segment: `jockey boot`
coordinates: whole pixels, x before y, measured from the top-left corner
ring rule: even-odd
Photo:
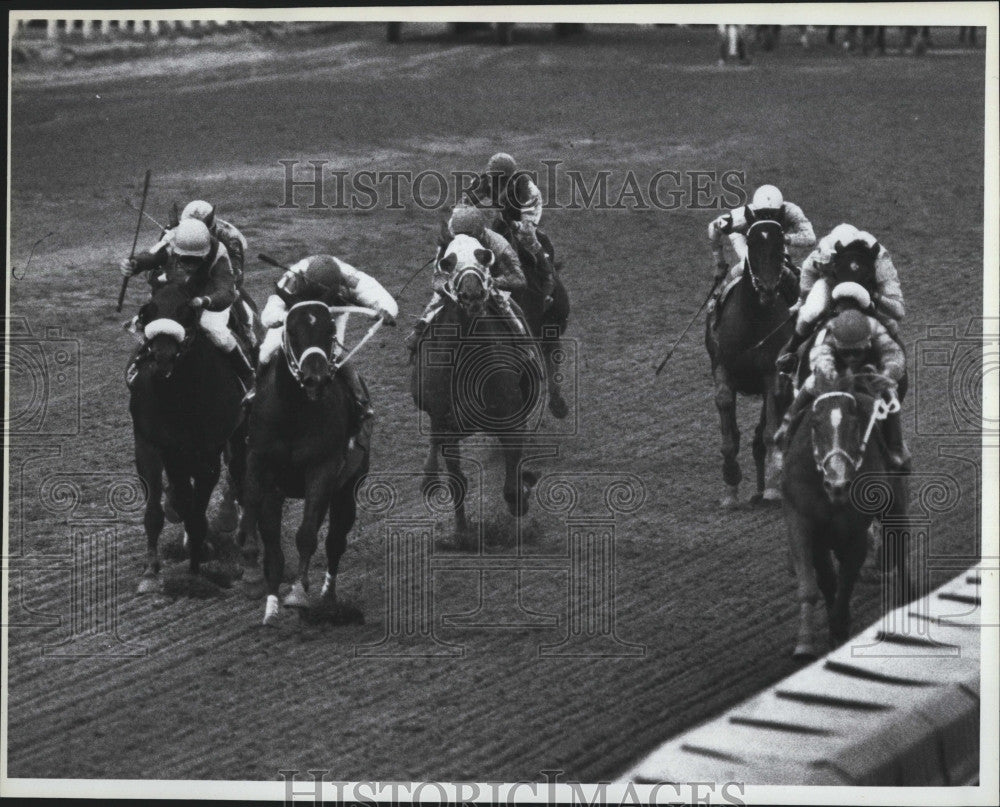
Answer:
[[[552,294],[555,286],[555,275],[553,267],[548,255],[539,244],[539,249],[535,252],[534,257],[537,269],[543,300],[543,310],[547,310],[551,306],[554,301]]]
[[[415,355],[418,346],[428,326],[428,322],[423,319],[418,320],[410,334],[405,338],[404,343],[406,347],[409,350],[411,361]]]
[[[812,403],[816,395],[804,386],[798,393],[786,412],[784,416],[781,424],[774,434],[773,441],[776,447],[784,449],[790,436],[789,432],[792,425],[798,417],[799,413]]]
[[[127,387],[131,389],[133,383],[138,373],[138,367],[143,358],[148,354],[148,342],[144,341],[136,347],[126,366],[126,381]]]
[[[793,374],[798,362],[797,352],[807,337],[796,329],[786,344],[779,352],[776,362],[777,369],[781,372],[789,374]]]
[[[236,373],[245,391],[249,392],[253,388],[254,376],[254,369],[237,342],[232,350],[226,353],[231,366]]]
[[[883,426],[883,433],[885,438],[889,461],[893,470],[904,472],[910,472],[912,457],[903,437],[900,411],[888,414]]]

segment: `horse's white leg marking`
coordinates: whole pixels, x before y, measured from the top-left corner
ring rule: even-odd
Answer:
[[[264,625],[273,624],[277,619],[280,611],[278,597],[272,594],[267,597],[263,622]]]

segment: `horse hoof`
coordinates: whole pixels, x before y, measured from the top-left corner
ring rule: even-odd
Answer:
[[[762,495],[762,502],[766,505],[776,506],[782,504],[782,494],[778,489],[772,488],[766,488]]]
[[[265,613],[262,624],[266,626],[273,626],[278,622],[280,611],[278,597],[272,594],[267,597],[265,609]]]
[[[296,581],[292,586],[290,591],[284,600],[284,606],[292,608],[306,609],[310,607],[308,596],[300,580]]]
[[[810,644],[799,643],[793,652],[792,657],[797,661],[804,662],[808,662],[816,660],[819,654],[814,646]]]
[[[739,505],[738,498],[732,494],[725,494],[720,500],[720,507],[724,509],[736,509]]]
[[[220,532],[229,533],[234,533],[238,527],[239,517],[235,508],[229,507],[225,507],[219,511],[217,522],[217,528]]]
[[[565,419],[569,412],[569,408],[565,400],[560,396],[550,396],[549,403],[549,409],[551,413],[555,418],[560,420]]]
[[[189,547],[189,537],[186,529],[183,534],[182,546],[186,551]]]
[[[137,589],[137,594],[142,595],[158,592],[160,588],[160,580],[156,577],[143,577],[140,582]]]

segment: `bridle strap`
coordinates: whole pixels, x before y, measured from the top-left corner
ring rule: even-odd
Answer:
[[[879,397],[874,399],[874,404],[859,448],[857,460],[845,449],[838,447],[832,449],[817,463],[817,467],[821,472],[830,458],[839,454],[844,456],[857,471],[863,464],[869,441],[876,422],[885,420],[888,415],[899,411],[900,407],[898,399],[894,398],[888,402]],[[817,397],[813,403],[813,409],[822,400],[833,397],[848,397],[857,404],[857,399],[849,393],[836,391],[823,394]]]

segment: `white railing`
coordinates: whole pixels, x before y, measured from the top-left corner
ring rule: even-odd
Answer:
[[[27,35],[30,29],[39,28],[44,22],[46,39],[58,40],[72,37],[86,39],[132,36],[152,37],[179,32],[184,33],[205,32],[226,27],[231,22],[226,20],[184,20],[108,19],[98,20],[65,18],[67,19],[31,20],[18,19],[16,35]]]

